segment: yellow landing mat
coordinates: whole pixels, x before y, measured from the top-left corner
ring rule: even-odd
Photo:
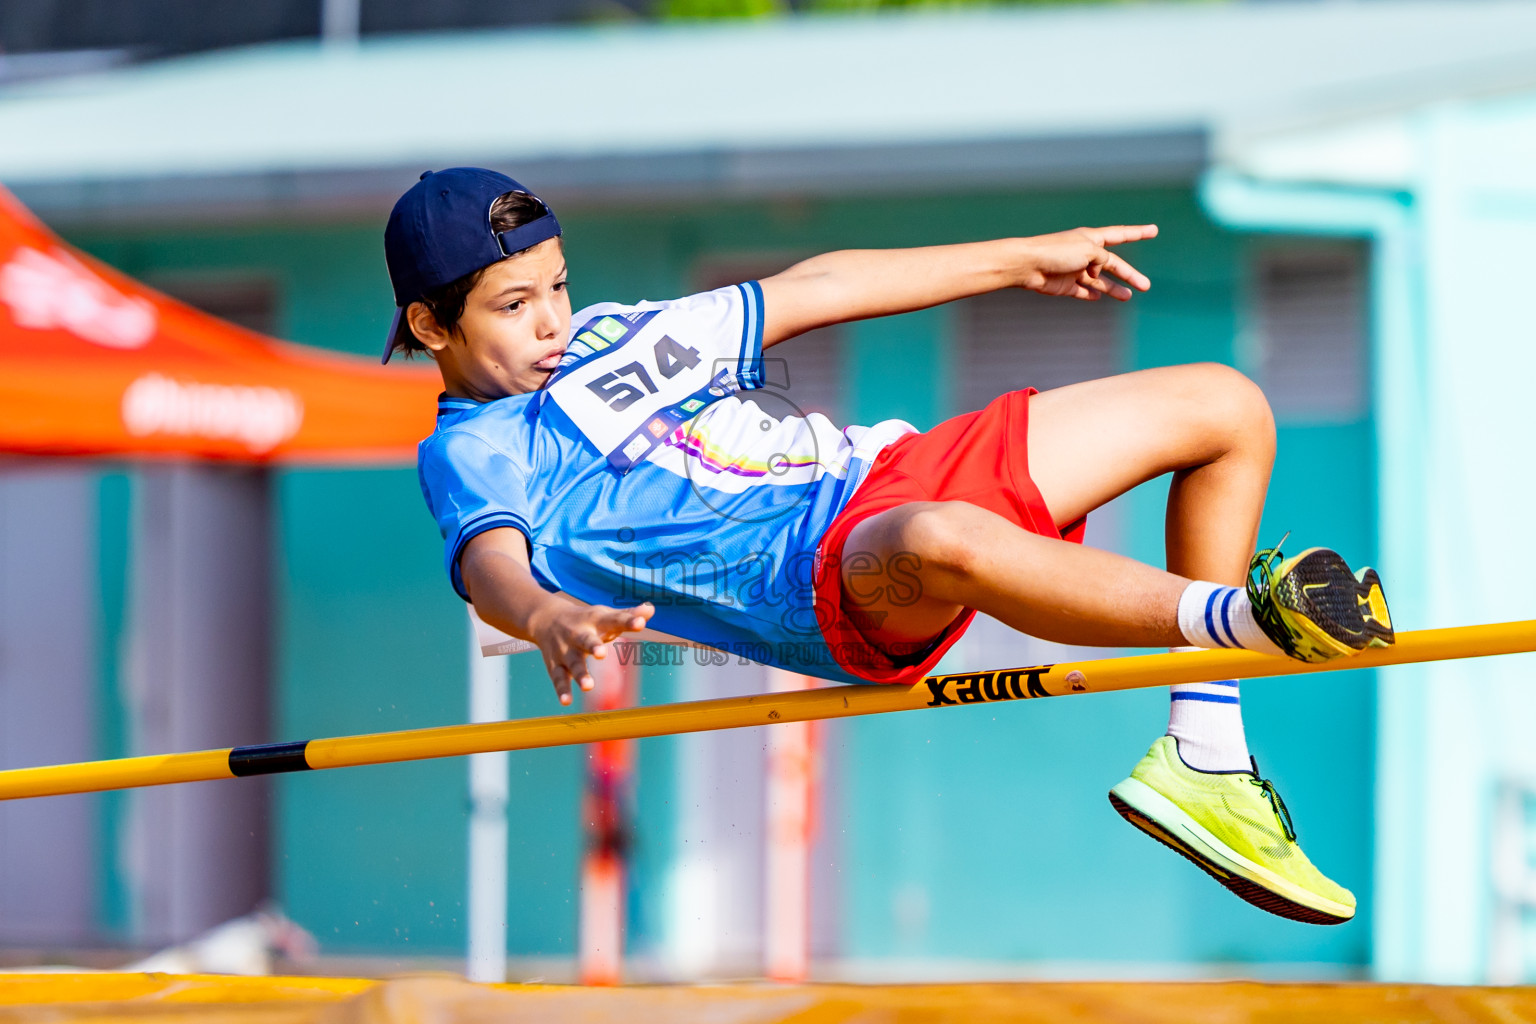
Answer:
[[[929,1024],[949,1020],[974,1024],[1482,1024],[1536,1024],[1536,988],[1478,988],[1350,984],[1270,984],[1251,982],[1141,983],[1075,983],[1053,982],[891,986],[817,985],[658,986],[599,989],[553,986],[481,986],[446,977],[416,977],[382,981],[293,977],[263,978],[109,974],[0,974],[0,1024],[88,1024],[202,1022],[217,1024],[634,1024],[647,1020],[678,1024]]]

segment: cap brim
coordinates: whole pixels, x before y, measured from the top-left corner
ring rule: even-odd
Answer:
[[[410,329],[409,323],[406,317],[406,307],[398,307],[395,312],[390,326],[381,358],[381,364],[388,363],[399,339],[402,331],[409,333]]]

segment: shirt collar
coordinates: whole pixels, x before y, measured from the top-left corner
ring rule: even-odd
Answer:
[[[437,399],[438,416],[450,415],[478,409],[482,404],[469,399],[452,397],[442,392]]]
[[[547,395],[546,391],[540,391],[511,396],[486,402],[478,402],[471,399],[451,397],[444,393],[438,394],[437,427],[442,428],[477,414],[493,406],[500,406],[504,408],[503,404],[518,399],[526,400],[520,407],[526,416],[536,415]]]

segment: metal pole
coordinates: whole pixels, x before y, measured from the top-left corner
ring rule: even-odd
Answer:
[[[815,722],[798,722],[767,733],[765,844],[764,973],[771,981],[800,984],[806,982],[809,971],[811,895],[811,849],[815,831],[818,745]],[[812,678],[775,669],[769,672],[770,688],[776,692],[805,690],[815,686]]]
[[[507,940],[509,754],[503,750],[474,754],[469,759],[470,814],[467,916],[468,941],[466,975],[469,981],[498,983],[506,981]],[[469,711],[471,723],[505,721],[509,711],[507,663],[503,659],[482,657],[471,610],[469,637]]]
[[[1172,684],[1236,678],[1248,679],[1536,651],[1536,620],[1403,632],[1392,648],[1370,649],[1354,657],[1316,665],[1242,651],[1212,651],[1148,655],[927,677],[910,687],[856,685],[501,722],[440,727],[203,751],[0,771],[0,800],[318,769],[348,767],[500,751],[519,750],[960,705],[1166,686]]]

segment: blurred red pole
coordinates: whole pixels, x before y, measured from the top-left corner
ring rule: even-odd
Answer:
[[[631,836],[631,805],[634,781],[634,740],[615,740],[589,744],[582,807],[585,826],[585,847],[581,870],[579,937],[579,976],[583,985],[605,986],[618,985],[622,979],[626,895],[625,891],[626,857]],[[583,700],[595,711],[608,711],[633,706],[637,697],[637,666],[620,660],[616,644],[610,657],[591,663],[597,688]]]
[[[771,726],[767,731],[766,887],[765,902],[765,972],[772,981],[799,983],[808,977],[810,937],[810,851],[814,837],[817,809],[821,730],[819,722],[800,722]],[[769,681],[770,691],[811,689],[816,682],[807,676],[771,669]]]

